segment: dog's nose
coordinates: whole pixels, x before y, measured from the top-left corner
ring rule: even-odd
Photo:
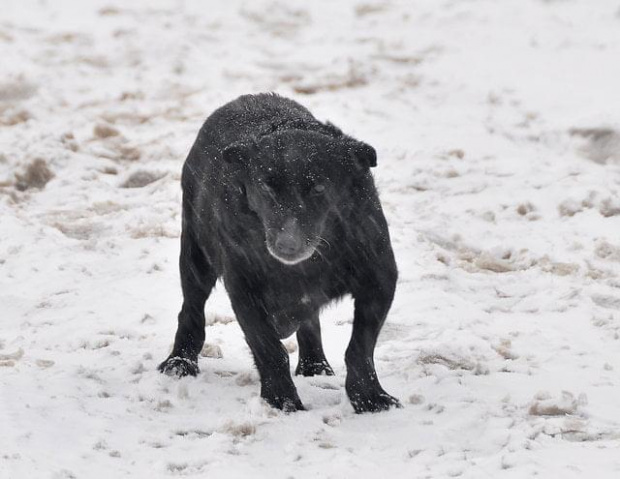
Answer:
[[[298,221],[296,218],[288,218],[282,225],[276,236],[275,243],[274,245],[277,251],[284,255],[294,255],[301,251],[304,245],[304,243]]]
[[[286,255],[292,255],[300,251],[303,245],[303,241],[296,235],[292,234],[288,232],[283,232],[278,234],[275,242],[275,246],[278,251],[279,252]]]

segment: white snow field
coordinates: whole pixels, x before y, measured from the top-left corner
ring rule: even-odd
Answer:
[[[218,478],[620,478],[620,0],[258,1],[3,0],[0,6],[0,478],[9,479],[209,477]],[[180,225],[180,170],[202,121],[212,110],[243,93],[275,91],[304,103],[317,116],[374,145],[380,155],[375,176],[390,227],[400,273],[396,296],[376,352],[377,371],[385,389],[401,399],[404,409],[356,416],[344,393],[344,353],[351,331],[352,305],[348,298],[323,313],[322,321],[327,355],[337,376],[294,379],[308,412],[285,414],[267,407],[259,398],[258,375],[221,283],[207,304],[207,346],[198,378],[172,379],[155,371],[171,348],[181,296],[177,267]],[[295,337],[286,340],[295,367]]]

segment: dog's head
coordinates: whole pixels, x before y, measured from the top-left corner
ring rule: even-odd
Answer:
[[[224,160],[238,169],[241,188],[246,196],[249,208],[259,217],[264,227],[266,246],[270,254],[283,263],[293,265],[310,258],[323,239],[324,230],[330,211],[336,211],[351,198],[351,185],[356,178],[367,174],[369,168],[376,165],[376,152],[371,146],[343,135],[337,138],[309,131],[290,130],[273,133],[255,142],[235,143],[226,148],[223,153]]]

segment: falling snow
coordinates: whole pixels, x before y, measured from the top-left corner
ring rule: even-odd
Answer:
[[[241,2],[78,0],[53,1],[25,0],[4,3],[0,12],[0,438],[0,478],[217,477],[392,477],[513,477],[614,478],[620,476],[620,118],[620,6],[616,0],[441,1]],[[207,304],[207,338],[198,378],[172,379],[155,370],[170,351],[180,300],[177,265],[181,211],[180,172],[184,158],[207,114],[238,95],[273,90],[302,102],[321,120],[328,120],[376,147],[379,162],[374,174],[390,229],[400,274],[394,303],[376,350],[375,363],[384,388],[401,399],[404,409],[356,416],[344,392],[344,352],[351,332],[352,304],[346,299],[323,313],[324,349],[336,376],[294,377],[307,411],[284,415],[259,399],[259,377],[221,284]],[[298,352],[293,337],[285,341],[294,366]]]

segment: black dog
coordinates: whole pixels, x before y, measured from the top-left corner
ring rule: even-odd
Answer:
[[[377,165],[374,148],[345,135],[333,125],[321,123],[297,102],[273,94],[245,95],[215,111],[203,125],[185,163],[182,176],[183,210],[180,263],[181,282],[184,297],[172,354],[158,367],[162,372],[181,376],[198,374],[197,358],[205,339],[204,305],[218,277],[223,277],[235,313],[256,362],[261,377],[261,396],[274,407],[290,411],[304,409],[290,375],[288,355],[280,340],[297,331],[299,358],[296,375],[334,374],[325,357],[321,340],[319,312],[327,303],[348,293],[356,300],[352,336],[345,358],[347,368],[346,391],[356,412],[378,411],[401,405],[379,385],[372,357],[378,336],[392,302],[397,275],[388,229],[369,168]]]

